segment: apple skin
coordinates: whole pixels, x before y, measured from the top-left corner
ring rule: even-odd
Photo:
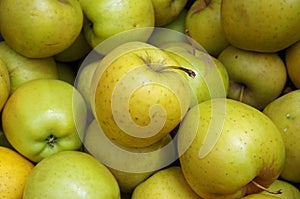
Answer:
[[[39,79],[26,82],[16,90],[9,98],[2,112],[2,127],[7,139],[14,148],[20,153],[32,161],[37,162],[50,155],[63,150],[80,150],[82,143],[79,134],[81,134],[85,126],[86,114],[86,109],[84,100],[80,94],[68,83],[61,80],[47,79]],[[79,121],[83,126],[77,125]]]
[[[116,48],[103,58],[96,70],[92,80],[91,93],[91,102],[92,110],[102,129],[107,136],[121,145],[131,147],[146,147],[156,142],[169,133],[177,126],[187,111],[190,104],[191,96],[187,76],[182,75],[183,71],[174,68],[181,66],[166,53],[155,46],[142,42],[128,42]]]
[[[189,33],[191,38],[192,38],[204,47],[207,52],[216,58],[222,50],[229,45],[221,24],[221,13],[220,15],[221,7],[221,0],[209,0],[211,1],[203,0],[195,0],[188,12],[185,21],[185,26]]]
[[[300,165],[300,148],[299,144],[300,140],[300,136],[299,132],[300,128],[299,124],[300,120],[300,90],[298,89],[281,96],[270,103],[265,107],[263,111],[275,124],[279,129],[282,135],[283,139],[285,143],[286,151],[286,157],[285,166],[281,174],[281,177],[286,180],[291,182],[300,183],[300,173],[299,169]]]
[[[300,191],[293,185],[287,181],[281,180],[277,179],[279,180],[276,180],[270,185],[268,189],[272,191],[274,191],[281,190],[282,192],[281,194],[275,195],[281,199],[299,199],[300,197]],[[264,191],[260,193],[262,194],[269,195],[274,195],[274,194]]]
[[[200,196],[204,198],[208,198],[237,199],[249,194],[262,191],[252,183],[254,181],[262,186],[267,187],[275,181],[279,176],[283,168],[285,159],[285,148],[283,140],[279,130],[271,120],[260,111],[248,105],[238,101],[224,98],[219,98],[205,101],[195,106],[187,113],[178,130],[178,149],[180,162],[185,178],[193,190]]]
[[[190,187],[186,181],[181,170],[180,166],[171,166],[156,172],[151,176],[135,188],[132,194],[132,199],[150,199],[165,198],[180,199],[184,198],[185,199],[201,199]]]
[[[275,195],[265,195],[261,194],[257,193],[259,194],[253,194],[240,198],[243,199],[281,199]]]
[[[300,75],[299,77],[300,71],[300,58],[299,60],[300,54],[300,40],[285,50],[285,59],[288,75],[293,84],[296,88],[300,89]]]
[[[29,58],[22,55],[18,53],[10,47],[9,47],[5,41],[1,41],[0,44],[0,59],[2,59],[6,65],[9,73],[10,81],[10,95],[22,84],[31,80],[45,78],[54,79],[58,79],[58,73],[54,59],[52,57],[44,58]]]
[[[91,47],[95,48],[99,44],[110,37],[121,32],[129,30],[142,28],[147,27],[153,27],[155,22],[154,21],[154,12],[151,0],[129,0],[124,1],[112,0],[104,0],[100,1],[88,0],[78,0],[81,6],[84,13],[85,17],[83,28],[85,36],[87,40]],[[142,41],[146,41],[150,36],[152,32],[134,32],[138,35],[127,35],[131,38],[124,38],[122,39],[129,40],[132,38],[137,39],[137,38]]]
[[[300,2],[292,0],[291,1],[271,0],[267,1],[255,0],[238,1],[234,0],[222,0],[221,7],[221,23],[227,39],[232,45],[242,49],[260,52],[277,52],[288,47],[300,39],[300,12],[299,14],[300,6]]]
[[[280,56],[276,53],[262,53],[242,50],[230,45],[223,50],[218,57],[225,67],[228,73],[230,82],[228,97],[229,98],[241,101],[254,107],[261,110],[269,103],[278,97],[282,92],[285,86],[287,79],[287,73],[285,65]]]
[[[183,9],[184,10],[188,0],[150,0],[152,1],[155,17],[155,26],[157,27],[166,25],[170,23],[177,18],[178,14],[179,16]]]
[[[37,163],[28,177],[23,194],[23,199],[41,198],[56,199],[54,198],[77,199],[108,199],[106,198],[115,199],[120,199],[120,191],[116,180],[110,171],[105,166],[90,155],[84,152],[74,151],[64,151],[57,153],[50,156]]]
[[[79,2],[76,0],[25,0],[21,1],[15,0],[1,0],[0,9],[0,14],[1,34],[9,46],[19,53],[27,57],[34,58],[43,58],[52,56],[62,51],[71,45],[75,40],[81,31],[83,22],[83,14]]]
[[[0,91],[1,89],[0,98],[0,113],[10,94],[10,79],[8,70],[6,65],[2,60],[0,57]]]

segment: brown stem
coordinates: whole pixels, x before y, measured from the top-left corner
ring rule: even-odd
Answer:
[[[259,184],[253,180],[254,181],[251,181],[254,185],[263,191],[264,191],[271,194],[282,194],[282,190],[280,189],[276,191],[272,191],[263,186]]]
[[[240,91],[239,100],[241,102],[243,102],[243,99],[245,87],[243,84]]]

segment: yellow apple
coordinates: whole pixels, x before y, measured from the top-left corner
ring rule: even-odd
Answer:
[[[279,130],[269,117],[258,110],[248,105],[238,101],[225,98],[219,98],[205,101],[195,106],[187,113],[178,130],[178,150],[180,157],[180,161],[183,173],[187,181],[193,190],[199,195],[204,198],[225,199],[236,199],[244,196],[262,191],[260,186],[267,187],[275,181],[279,176],[284,166],[285,158],[285,147],[283,139]]]
[[[284,179],[293,182],[300,183],[300,169],[299,171],[300,163],[300,145],[299,147],[300,138],[300,89],[298,89],[281,96],[273,101],[267,105],[263,111],[278,127],[282,135],[285,144],[286,152],[286,158],[284,170],[282,171],[281,176]]]
[[[103,58],[97,68],[93,77],[91,88],[92,93],[91,102],[92,110],[103,131],[109,138],[122,145],[132,147],[146,147],[158,141],[172,131],[179,123],[187,111],[190,104],[191,97],[189,84],[187,78],[192,78],[187,75],[182,75],[184,69],[172,58],[165,52],[154,46],[143,42],[127,42],[114,49]]]
[[[66,49],[73,43],[81,31],[83,22],[83,13],[78,0],[21,0],[23,1],[15,0],[1,0],[0,7],[0,23],[2,36],[9,46],[19,53],[27,57],[36,58],[42,58],[52,56]]]
[[[279,180],[275,180],[269,187],[268,190],[273,191],[280,190],[281,193],[276,195],[267,191],[264,191],[260,193],[263,194],[274,196],[274,195],[280,198],[281,199],[300,199],[300,191],[293,185],[287,181],[281,180],[277,179]]]
[[[243,199],[281,199],[275,195],[270,195],[256,194],[250,194],[250,195],[240,198]]]

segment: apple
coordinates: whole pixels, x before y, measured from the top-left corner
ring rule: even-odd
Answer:
[[[300,134],[299,132],[300,128],[299,123],[300,125],[300,90],[298,89],[290,92],[277,98],[266,106],[263,111],[275,124],[279,129],[282,135],[283,139],[285,143],[286,153],[286,159],[284,168],[281,174],[281,177],[286,180],[297,183],[300,183],[300,169],[299,171],[300,163],[300,148],[299,144],[300,140]]]
[[[197,0],[193,2],[191,7],[188,11],[185,22],[185,26],[190,36],[191,37],[205,48],[208,53],[215,57],[217,57],[222,50],[226,48],[229,44],[226,37],[221,24],[221,13],[220,15],[221,7],[221,0]]]
[[[25,0],[21,1],[15,0],[1,0],[0,7],[0,23],[2,36],[9,46],[19,53],[27,57],[34,58],[42,58],[52,56],[68,48],[75,40],[81,31],[83,24],[83,13],[78,0]]]
[[[299,60],[300,54],[300,40],[285,50],[285,59],[288,75],[293,84],[296,88],[300,89],[300,75],[299,77],[300,71],[300,58]]]
[[[54,59],[52,57],[46,58],[29,58],[22,55],[18,53],[7,45],[6,41],[2,41],[0,44],[0,57],[6,65],[9,73],[10,81],[10,95],[22,84],[31,80],[45,78],[58,79],[58,73]]]
[[[134,188],[156,171],[169,165],[177,159],[175,148],[175,146],[172,141],[172,137],[169,134],[157,142],[147,147],[138,148],[132,147],[126,147],[119,145],[113,141],[108,139],[102,131],[97,121],[93,120],[87,129],[84,139],[84,146],[86,151],[92,155],[98,160],[106,165],[116,178],[122,192],[131,193]]]
[[[191,73],[193,72],[183,68],[172,58],[164,51],[152,45],[142,42],[137,41],[135,42],[128,42],[115,48],[102,59],[96,70],[92,80],[91,89],[91,102],[92,110],[100,126],[109,139],[116,141],[118,144],[129,147],[146,147],[156,142],[171,132],[179,123],[189,108],[191,97],[190,88],[187,78],[193,78],[182,74]]]
[[[46,158],[36,164],[29,175],[24,190],[23,199],[42,198],[55,199],[53,198],[78,199],[108,199],[106,198],[115,199],[120,199],[120,191],[116,180],[110,171],[102,164],[90,155],[84,152],[76,151],[61,151]]]
[[[285,86],[287,79],[287,73],[285,65],[278,53],[264,53],[242,50],[230,45],[223,50],[218,57],[218,58],[224,65],[228,72],[230,83],[228,97],[229,98],[241,101],[254,107],[261,110],[269,103],[278,97],[282,92]]]
[[[188,183],[195,192],[200,196],[204,198],[209,198],[236,199],[244,196],[262,191],[262,187],[268,188],[279,176],[284,166],[285,158],[285,147],[283,139],[279,130],[269,117],[253,107],[238,101],[226,98],[219,98],[205,101],[199,104],[190,109],[181,123],[178,132],[178,148],[179,158],[183,173]]]
[[[300,198],[300,192],[295,186],[288,182],[283,180],[278,180],[280,179],[276,180],[269,186],[269,190],[281,190],[282,193],[277,195],[276,196],[282,199],[296,199]],[[262,194],[271,195],[275,195],[266,191],[264,191],[260,193]]]
[[[220,61],[213,57],[209,54],[198,49],[190,50],[194,47],[181,42],[175,42],[163,46],[162,49],[164,50],[182,66],[191,70],[196,73],[196,77],[188,79],[193,94],[192,99],[190,106],[191,107],[197,104],[212,98],[217,98],[221,97],[225,98],[227,95],[229,84],[229,80],[227,72],[224,66]]]
[[[89,53],[92,49],[90,45],[88,43],[84,35],[83,30],[82,30],[73,43],[67,48],[61,52],[53,56],[56,61],[63,62],[74,62],[79,60]]]
[[[247,195],[247,196],[240,198],[243,199],[280,199],[278,196],[272,195],[255,194],[250,194],[252,195]]]
[[[256,0],[237,1],[235,0],[222,0],[221,7],[221,22],[226,38],[232,45],[242,49],[260,52],[277,52],[288,47],[300,39],[300,12],[299,14],[300,6],[300,1],[291,1],[271,0],[266,1]]]
[[[0,91],[1,89],[0,98],[0,113],[10,94],[10,78],[8,70],[6,65],[5,62],[4,63],[0,57]]]
[[[185,199],[201,199],[190,187],[188,183],[187,183],[179,166],[172,166],[158,171],[151,176],[135,188],[132,194],[132,199],[150,199],[165,198],[180,199],[184,198]]]
[[[84,100],[78,91],[71,85],[65,81],[52,79],[39,79],[27,82],[20,86],[8,99],[2,113],[2,127],[7,139],[14,148],[20,153],[32,161],[37,162],[50,155],[65,150],[79,150],[83,146],[79,135],[83,133],[85,127],[86,115],[86,109]]]
[[[129,0],[124,1],[112,0],[104,0],[100,1],[86,0],[78,0],[81,6],[84,13],[85,18],[83,28],[85,36],[87,40],[91,47],[95,47],[103,41],[112,36],[118,33],[128,30],[154,26],[154,12],[151,0]],[[145,32],[133,32],[137,35],[129,35],[123,38],[125,40],[138,39],[142,41],[146,41],[151,35],[151,31],[145,30]]]
[[[170,23],[177,18],[178,14],[179,16],[183,9],[184,10],[188,0],[151,0],[153,4],[153,6],[155,17],[155,25],[156,27],[161,26],[163,26]]]
[[[56,61],[57,70],[58,74],[58,79],[59,79],[71,84],[72,85],[74,85],[75,79],[75,74],[76,72],[74,68],[69,63],[61,62]]]

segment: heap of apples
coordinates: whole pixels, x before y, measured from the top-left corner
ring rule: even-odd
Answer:
[[[22,199],[57,198],[101,198],[163,199],[167,198],[230,199],[300,199],[300,43],[300,1],[218,0],[78,0],[0,0],[0,108],[1,112],[0,155],[3,147],[13,151],[26,159],[33,166],[21,182],[8,182],[6,167],[0,158],[0,198],[18,198]],[[12,164],[8,170],[13,170],[16,165]]]

